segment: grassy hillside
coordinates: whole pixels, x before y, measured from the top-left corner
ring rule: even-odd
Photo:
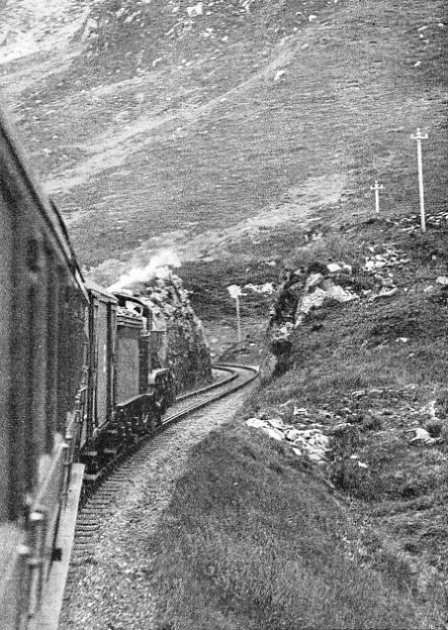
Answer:
[[[367,297],[345,304],[330,303],[311,312],[291,336],[291,351],[282,376],[260,383],[247,402],[242,414],[201,443],[190,456],[189,469],[178,484],[157,536],[148,540],[149,549],[160,548],[154,580],[160,595],[160,628],[285,629],[363,628],[408,630],[445,627],[448,568],[446,524],[448,431],[447,347],[448,293],[440,279],[448,276],[448,210],[438,216],[430,215],[426,234],[420,233],[418,216],[371,219],[335,232],[336,225],[324,237],[292,251],[288,261],[292,269],[337,261],[352,265],[352,282],[360,292],[372,286],[377,274],[365,272],[366,260],[389,250],[399,253],[398,263],[381,271],[392,275],[397,292],[386,298]],[[290,444],[278,442],[243,424],[245,419],[250,417],[279,419],[301,430],[317,426],[330,437],[330,449],[322,465],[314,464],[305,453],[297,458]],[[426,429],[429,440],[416,439],[420,430]]]
[[[154,580],[161,594],[160,628],[205,628],[313,628],[441,628],[445,626],[447,567],[446,559],[447,437],[447,294],[436,278],[448,275],[446,204],[446,54],[442,5],[414,3],[394,13],[392,3],[350,3],[334,18],[345,35],[336,55],[321,70],[317,56],[318,78],[346,71],[344,107],[335,99],[314,129],[327,132],[329,155],[344,146],[338,163],[345,190],[336,202],[313,206],[308,218],[320,218],[307,226],[290,220],[258,236],[257,250],[293,269],[336,261],[351,264],[361,289],[374,280],[362,271],[367,257],[392,247],[407,261],[392,268],[397,293],[388,298],[328,306],[313,312],[294,333],[286,373],[258,387],[241,418],[211,436],[192,453],[189,471],[179,483],[159,534],[148,544],[162,547]],[[321,468],[292,454],[291,449],[241,425],[246,417],[279,417],[298,426],[301,419],[289,411],[295,406],[306,410],[308,421],[321,423],[329,434],[337,423],[345,423],[351,431],[333,435],[327,460]],[[197,262],[188,268],[190,273],[209,273],[211,280],[196,287],[206,309],[213,300],[204,294],[230,279],[243,283],[241,270],[247,262],[248,246],[233,244],[233,266],[221,264],[222,278],[212,262]],[[419,231],[414,143],[408,137],[418,124],[430,134],[424,148],[428,232]],[[369,184],[376,178],[385,183],[380,218],[374,218]],[[431,435],[428,442],[413,439],[423,427]],[[319,239],[305,241],[312,225]],[[284,198],[274,206],[277,212],[292,199]],[[302,94],[297,81],[294,98]],[[304,168],[313,168],[312,155]],[[265,267],[267,279],[274,269]]]
[[[338,499],[306,460],[299,461],[285,446],[242,427],[237,420],[234,425],[212,434],[191,454],[189,470],[177,484],[174,495],[157,535],[148,540],[148,552],[158,549],[152,581],[160,597],[159,628],[166,630],[208,629],[319,630],[330,628],[337,630],[443,628],[443,599],[434,588],[424,597],[413,586],[413,577],[399,551],[364,519],[354,517],[347,505]]]
[[[442,2],[359,2],[354,0],[297,2],[276,1],[230,2],[204,2],[204,13],[188,22],[185,2],[106,0],[88,7],[90,15],[60,54],[58,65],[45,53],[1,65],[2,82],[31,149],[35,164],[64,210],[81,260],[91,266],[113,257],[126,259],[170,245],[188,259],[282,255],[300,237],[306,220],[318,215],[326,226],[335,219],[364,217],[371,204],[369,185],[374,177],[385,181],[384,209],[389,212],[408,212],[415,204],[415,147],[408,137],[418,125],[431,133],[432,153],[427,156],[428,202],[438,208],[445,198],[443,169],[435,168],[445,160],[444,102],[446,98],[441,67],[446,42]]]
[[[103,283],[111,280],[129,264],[143,264],[153,251],[168,247],[180,254],[194,305],[218,338],[221,324],[226,324],[227,348],[234,305],[226,291],[227,285],[277,281],[284,271],[337,261],[351,265],[359,294],[377,281],[364,270],[366,258],[392,247],[407,261],[392,268],[396,291],[391,297],[328,305],[312,312],[292,335],[283,375],[260,384],[240,416],[198,446],[191,455],[189,470],[178,483],[158,534],[148,540],[148,551],[159,550],[153,586],[160,590],[159,629],[382,629],[445,628],[446,622],[447,548],[447,292],[439,278],[447,276],[447,14],[442,0],[271,1],[231,2],[204,0],[204,13],[187,22],[186,2],[123,2],[103,0],[89,9],[57,63],[45,52],[1,65],[1,81],[31,147],[36,165],[64,209],[81,259]],[[282,419],[296,426],[320,424],[332,447],[321,466],[242,423],[251,416]],[[409,137],[419,127],[430,135],[423,146],[428,232],[419,233],[415,142]],[[244,333],[268,313],[268,300],[251,295],[243,298]],[[376,178],[383,183],[380,218],[374,216],[370,186]],[[260,348],[248,345],[246,359],[255,362]],[[419,440],[417,430],[426,429],[430,440]]]

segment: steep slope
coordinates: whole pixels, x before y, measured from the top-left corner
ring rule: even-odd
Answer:
[[[114,280],[129,264],[143,266],[152,252],[168,246],[180,253],[199,313],[229,321],[234,308],[225,285],[275,281],[284,265],[297,277],[288,297],[289,318],[277,323],[286,345],[275,339],[269,350],[282,353],[276,375],[256,389],[243,414],[201,442],[191,455],[185,476],[179,480],[159,531],[144,542],[159,553],[151,579],[160,591],[159,626],[166,628],[385,628],[442,628],[446,626],[448,453],[446,366],[448,260],[447,251],[447,15],[442,0],[392,0],[204,2],[189,20],[187,3],[152,1],[128,3],[107,1],[68,5],[80,17],[73,38],[55,41],[59,58],[44,51],[2,64],[3,83],[46,183],[63,205],[80,254],[101,281]],[[423,148],[429,230],[419,233],[415,145],[410,136],[419,127],[429,134]],[[312,458],[304,443],[317,435],[328,445],[322,458]],[[384,184],[379,218],[374,216],[371,185],[376,178]],[[296,315],[296,307],[316,299],[317,287],[328,300]],[[342,304],[333,297],[343,291],[357,297]],[[343,273],[329,273],[328,264],[338,264]],[[273,315],[283,316],[285,299]]]
[[[269,235],[299,237],[304,216],[321,215],[363,215],[372,178],[388,179],[384,200],[386,208],[408,211],[415,199],[413,150],[408,134],[420,125],[432,133],[434,164],[445,158],[443,119],[444,88],[437,70],[446,43],[442,2],[411,1],[404,8],[401,2],[313,1],[203,2],[189,7],[183,2],[108,0],[92,3],[66,3],[59,6],[61,27],[53,17],[48,28],[59,55],[44,50],[1,64],[2,84],[29,144],[39,171],[65,212],[82,261],[92,266],[115,255],[126,259],[140,246],[140,254],[171,243],[187,258],[209,257],[218,246],[220,255],[255,252],[261,256],[273,250],[266,225],[280,215]],[[429,168],[431,202],[437,206],[444,199],[441,171]],[[66,26],[62,21],[78,16],[73,37],[56,40]],[[5,46],[14,47],[14,37],[9,33]]]

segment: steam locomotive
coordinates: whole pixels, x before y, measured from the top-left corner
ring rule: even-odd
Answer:
[[[54,203],[44,195],[32,177],[21,150],[4,114],[0,109],[0,446],[0,625],[3,630],[56,629],[68,565],[80,495],[86,485],[96,483],[104,467],[119,454],[123,444],[131,442],[160,423],[163,412],[175,399],[176,389],[172,374],[163,361],[166,331],[156,326],[150,307],[144,301],[125,294],[113,294],[93,283],[84,280],[62,219]]]

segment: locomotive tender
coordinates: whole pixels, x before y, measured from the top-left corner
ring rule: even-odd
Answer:
[[[81,492],[100,478],[101,472],[119,453],[125,443],[136,441],[160,422],[162,413],[175,399],[175,389],[171,373],[163,364],[162,350],[167,334],[155,325],[150,308],[142,301],[127,295],[114,295],[98,285],[84,281],[62,219],[54,203],[45,196],[33,179],[13,132],[0,107],[0,534],[0,627],[4,630],[49,630],[57,627]]]

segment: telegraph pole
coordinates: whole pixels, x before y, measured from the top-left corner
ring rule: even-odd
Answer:
[[[422,159],[422,152],[421,141],[428,139],[428,134],[423,134],[418,127],[416,135],[411,135],[411,139],[416,140],[417,142],[418,175],[419,181],[420,209],[421,227],[421,231],[424,232],[426,231],[425,215],[424,198],[423,174]]]
[[[227,288],[229,293],[232,298],[235,299],[236,310],[237,330],[237,335],[238,345],[240,348],[242,339],[241,330],[240,306],[239,298],[242,294],[241,289],[238,285],[231,285]]]
[[[375,181],[375,185],[370,187],[371,190],[375,191],[375,208],[376,214],[379,214],[379,191],[383,189],[384,188],[383,184],[379,185],[378,181]]]
[[[242,339],[241,330],[240,306],[239,296],[240,295],[236,295],[236,309],[237,329],[237,337],[239,346],[241,346]]]

